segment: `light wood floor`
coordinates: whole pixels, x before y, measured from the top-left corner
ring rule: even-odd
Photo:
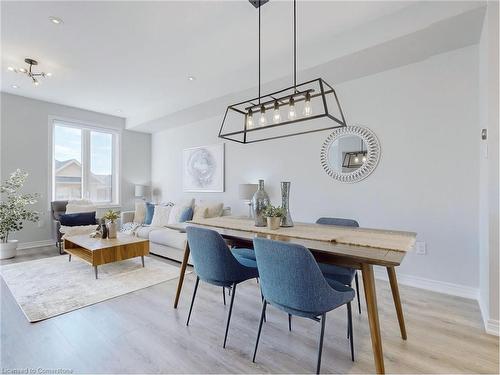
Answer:
[[[0,281],[1,301],[1,367],[4,373],[7,369],[20,368],[68,369],[75,372],[100,373],[306,373],[314,372],[320,326],[314,321],[294,317],[292,333],[287,331],[287,315],[269,306],[268,321],[264,324],[256,365],[251,362],[261,305],[258,287],[254,279],[238,286],[227,348],[223,350],[222,345],[227,309],[222,302],[221,289],[200,283],[190,326],[184,326],[195,279],[193,274],[187,276],[178,310],[173,310],[172,303],[177,280],[173,280],[44,321],[32,324],[27,321],[4,282]],[[407,323],[408,341],[401,341],[388,283],[377,279],[377,287],[386,369],[387,373],[499,373],[499,338],[484,334],[478,306],[475,301],[425,291],[401,285],[400,290]],[[322,373],[372,373],[374,369],[365,305],[363,301],[363,312],[354,316],[354,330],[356,361],[351,363],[346,335],[346,312],[343,308],[328,314],[323,355]],[[20,262],[48,256],[58,256],[55,247],[21,251],[17,258],[0,263]]]

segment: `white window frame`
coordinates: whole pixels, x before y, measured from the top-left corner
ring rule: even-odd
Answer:
[[[82,136],[82,165],[88,165],[89,167],[82,168],[82,198],[85,199],[86,187],[86,181],[88,181],[88,174],[90,166],[90,132],[93,131],[112,134],[113,138],[113,147],[112,170],[113,175],[112,186],[112,202],[96,202],[95,205],[100,208],[121,207],[121,129],[113,128],[71,119],[64,118],[56,116],[49,116],[49,186],[48,191],[50,192],[49,207],[50,210],[50,202],[55,200],[55,160],[54,156],[55,150],[54,127],[58,125],[80,129],[83,131],[88,131],[88,136]]]

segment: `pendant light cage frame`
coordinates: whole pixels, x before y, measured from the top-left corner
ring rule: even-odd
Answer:
[[[265,95],[230,105],[227,108],[218,134],[219,138],[244,144],[252,143],[334,129],[347,126],[343,111],[334,88],[321,78],[302,83]],[[306,104],[309,99],[309,105],[314,109],[314,113],[304,115],[301,110]],[[264,125],[259,121],[263,109],[270,112],[274,116],[267,116]],[[289,117],[291,102],[295,108],[295,117]],[[248,115],[255,117],[253,126],[249,126]],[[274,121],[277,106],[281,120]],[[285,126],[300,123],[309,122],[310,124],[300,124],[304,126]]]

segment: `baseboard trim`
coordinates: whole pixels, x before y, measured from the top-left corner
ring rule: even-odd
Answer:
[[[29,249],[39,247],[50,246],[55,245],[55,240],[50,239],[52,240],[45,240],[29,242],[19,243],[17,248],[19,249],[17,250]]]
[[[487,333],[492,335],[499,336],[500,336],[499,320],[496,320],[490,319],[485,322],[485,328]]]
[[[397,276],[399,285],[400,284],[418,288],[440,293],[461,297],[469,299],[479,300],[479,289],[458,284],[451,283],[429,279],[415,276],[398,273]],[[375,276],[377,279],[388,280],[386,269],[376,267],[374,271]]]

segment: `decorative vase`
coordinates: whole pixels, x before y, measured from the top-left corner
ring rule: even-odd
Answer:
[[[99,221],[98,233],[99,233],[101,238],[104,239],[108,238],[108,232],[107,225],[105,219],[102,219],[102,217]]]
[[[252,199],[252,203],[253,215],[255,223],[255,226],[260,227],[264,227],[267,223],[266,219],[263,215],[264,210],[270,203],[268,195],[264,189],[264,180],[259,180],[259,186]]]
[[[109,239],[113,239],[117,238],[117,230],[118,226],[116,222],[109,222],[106,224],[107,232],[107,236]]]
[[[279,217],[267,217],[267,225],[268,229],[272,230],[276,230],[280,227],[281,219],[283,218]]]
[[[281,220],[281,226],[284,227],[292,227],[294,226],[289,209],[289,202],[290,188],[291,182],[281,182],[282,208],[286,211],[285,214]]]
[[[15,257],[17,253],[17,250],[18,240],[8,240],[8,242],[4,243],[5,242],[0,242],[0,259],[7,259]]]

